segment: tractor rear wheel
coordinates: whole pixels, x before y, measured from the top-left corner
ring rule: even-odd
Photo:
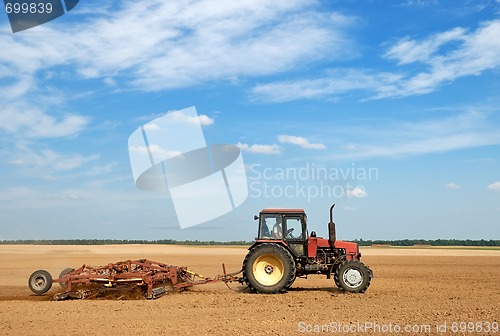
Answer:
[[[295,263],[293,258],[289,251],[282,246],[277,244],[264,243],[252,248],[245,258],[243,265],[243,278],[248,287],[254,292],[259,293],[271,294],[285,292],[293,283],[295,279]]]
[[[366,291],[370,284],[372,276],[372,272],[361,262],[358,260],[348,260],[338,267],[335,273],[334,278],[335,282],[340,289],[348,292],[355,293],[362,293]]]

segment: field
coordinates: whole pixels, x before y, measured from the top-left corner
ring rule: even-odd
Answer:
[[[458,334],[500,334],[496,329],[500,320],[500,250],[490,249],[382,248],[362,248],[362,260],[371,267],[375,276],[368,291],[363,294],[346,294],[336,288],[333,281],[319,275],[297,280],[287,293],[278,295],[259,295],[248,292],[245,286],[235,283],[229,284],[230,288],[220,283],[193,287],[186,292],[169,294],[157,300],[108,300],[50,301],[51,297],[60,288],[56,283],[47,296],[33,296],[27,286],[27,278],[35,269],[47,269],[55,278],[65,267],[78,267],[83,264],[100,265],[128,259],[146,258],[176,265],[184,265],[201,274],[211,276],[222,273],[221,264],[225,262],[227,271],[239,270],[247,249],[243,247],[201,247],[145,245],[75,246],[28,246],[0,245],[0,335],[144,335],[148,334],[173,335],[280,335],[313,334],[321,329],[335,335],[383,334],[422,335],[438,335]]]

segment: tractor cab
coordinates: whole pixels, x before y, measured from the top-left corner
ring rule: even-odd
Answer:
[[[264,209],[260,212],[260,216],[255,216],[255,219],[259,219],[259,228],[257,240],[261,242],[266,241],[284,241],[297,256],[303,256],[306,248],[308,232],[307,231],[307,217],[303,209]]]

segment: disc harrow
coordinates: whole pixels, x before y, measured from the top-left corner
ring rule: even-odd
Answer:
[[[28,284],[33,293],[37,295],[43,295],[51,289],[53,283],[59,283],[64,291],[54,295],[54,300],[83,299],[103,294],[115,292],[125,293],[130,292],[138,292],[148,299],[156,299],[171,291],[181,291],[193,286],[218,282],[226,283],[235,281],[242,282],[242,278],[237,276],[241,271],[227,274],[223,263],[223,274],[210,278],[189,270],[183,266],[177,266],[144,259],[122,261],[101,266],[94,266],[84,265],[77,269],[66,269],[61,272],[59,278],[53,279],[49,272],[42,270],[35,271],[29,278]]]

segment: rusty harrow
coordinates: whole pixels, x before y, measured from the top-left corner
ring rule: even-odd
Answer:
[[[28,283],[29,287],[34,294],[41,295],[49,291],[53,283],[59,283],[64,291],[55,295],[53,300],[82,299],[114,291],[129,292],[138,290],[148,299],[157,299],[169,291],[180,291],[192,286],[217,282],[222,282],[226,283],[236,281],[241,283],[242,278],[237,276],[241,271],[227,274],[223,263],[223,274],[211,278],[205,277],[186,268],[143,259],[137,260],[128,260],[97,267],[84,265],[77,269],[66,269],[61,272],[59,278],[53,279],[50,273],[44,270],[35,271],[30,277]]]

